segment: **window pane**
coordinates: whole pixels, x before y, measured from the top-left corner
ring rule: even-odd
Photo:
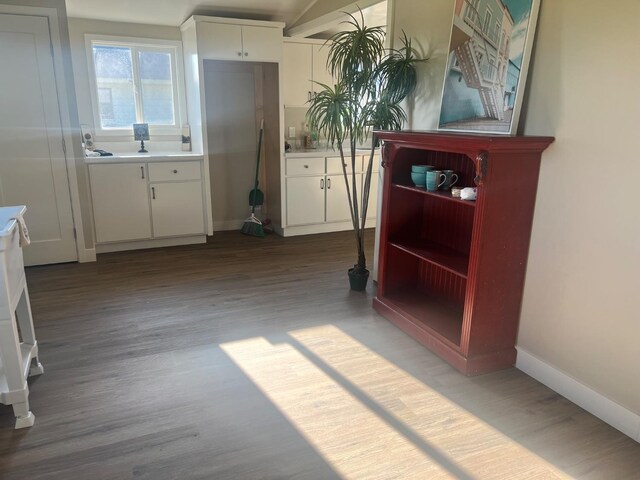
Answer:
[[[139,51],[139,62],[140,78],[142,93],[142,105],[144,122],[149,124],[158,125],[174,125],[174,104],[171,65],[171,55],[165,52]]]
[[[99,109],[102,128],[127,128],[136,122],[136,112],[131,49],[126,47],[98,46],[93,46],[94,61],[98,93]]]

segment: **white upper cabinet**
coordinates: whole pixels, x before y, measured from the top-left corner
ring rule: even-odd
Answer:
[[[282,30],[270,27],[248,26],[242,26],[243,53],[243,59],[247,61],[254,61],[279,62],[282,57]]]
[[[285,42],[283,46],[283,72],[284,104],[290,106],[302,106],[309,100],[311,92],[313,88],[312,79],[312,53],[310,44]]]
[[[330,44],[323,44],[317,45],[312,45],[313,73],[313,81],[321,83],[333,87],[334,80],[327,68],[327,62]],[[322,88],[316,83],[314,83],[314,88],[312,89],[315,93]]]
[[[203,22],[198,24],[198,46],[200,54],[203,58],[211,59],[230,60],[237,60],[242,59],[243,54],[242,41],[242,28],[238,25]]]
[[[199,57],[206,59],[264,62],[279,62],[282,57],[283,24],[272,22],[254,22],[247,20],[224,19],[213,17],[194,16],[183,25],[183,32],[195,23],[197,32],[197,45]]]
[[[283,70],[284,102],[285,106],[292,106],[296,107],[305,106],[312,95],[323,88],[315,82],[333,86],[334,81],[326,66],[328,56],[329,46],[323,43],[295,42],[284,42],[283,49]]]

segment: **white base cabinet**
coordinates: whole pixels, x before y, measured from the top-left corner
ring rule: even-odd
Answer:
[[[119,242],[123,244],[138,241],[192,236],[205,234],[205,215],[202,179],[202,161],[170,161],[172,162],[120,163],[90,164],[89,169],[97,246]],[[166,246],[168,242],[162,242],[161,246]]]
[[[152,237],[149,199],[148,190],[148,178],[147,165],[143,163],[132,163],[130,164],[110,164],[90,165],[89,170],[96,238],[96,243],[148,239]]]
[[[202,199],[202,189],[200,181],[191,182],[151,183],[151,208],[154,238],[188,235],[204,234],[204,207]]]
[[[352,228],[352,223],[349,203],[340,157],[327,157],[291,156],[287,155],[284,162],[285,177],[284,182],[286,186],[284,193],[286,210],[284,217],[286,221],[280,233],[286,236],[345,230]],[[367,215],[367,228],[375,225],[378,186],[379,156],[375,156]],[[364,169],[369,156],[359,154],[356,158],[356,185],[360,209],[362,205],[362,188],[365,176]],[[347,169],[350,185],[352,181],[351,175],[352,167],[347,159]]]

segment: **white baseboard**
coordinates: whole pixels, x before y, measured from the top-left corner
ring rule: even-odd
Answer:
[[[95,247],[92,249],[87,249],[81,250],[79,251],[80,255],[78,261],[79,259],[79,263],[83,263],[94,262],[97,260]]]
[[[96,244],[96,253],[107,253],[123,251],[144,249],[186,245],[206,243],[206,235],[193,235],[195,236],[176,237],[162,238],[146,240],[110,243]]]
[[[517,347],[518,353],[516,363],[517,368],[545,385],[592,414],[636,441],[640,443],[640,416],[599,393],[578,381],[566,373],[552,366],[521,348]]]
[[[239,230],[241,229],[246,218],[240,220],[218,221],[213,221],[213,231],[226,231]]]

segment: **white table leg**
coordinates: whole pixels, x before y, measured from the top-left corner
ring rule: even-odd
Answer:
[[[21,403],[15,403],[12,405],[14,412],[16,418],[15,429],[27,428],[33,426],[35,421],[35,417],[29,409],[29,405],[28,400]]]
[[[28,397],[28,386],[26,381],[23,376],[22,367],[22,360],[18,338],[18,334],[16,320],[12,314],[11,318],[0,318],[0,355],[10,396],[17,399],[11,402],[16,416],[16,428],[22,428],[32,426],[35,418],[29,410]]]
[[[38,353],[37,342],[35,338],[35,333],[32,314],[30,304],[28,289],[25,283],[23,292],[16,307],[16,318],[22,334],[23,343],[30,345],[34,345],[35,349],[31,363],[31,367],[29,371],[29,376],[40,375],[44,373],[43,367],[39,360]]]

